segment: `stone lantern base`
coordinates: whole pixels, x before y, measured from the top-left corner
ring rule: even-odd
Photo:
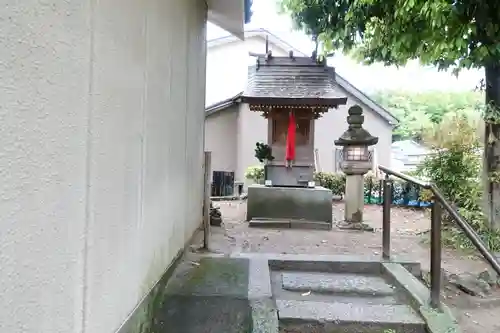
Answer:
[[[344,161],[341,165],[342,170],[346,175],[346,185],[345,202],[344,221],[339,226],[340,228],[347,229],[369,231],[373,231],[373,228],[364,223],[363,222],[364,198],[364,175],[371,170],[371,162],[367,161]]]

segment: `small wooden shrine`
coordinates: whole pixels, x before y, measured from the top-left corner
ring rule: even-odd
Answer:
[[[317,59],[314,52],[312,57],[295,57],[291,51],[288,56],[275,57],[267,49],[265,54],[257,55],[256,65],[250,70],[246,89],[242,96],[242,102],[247,103],[252,112],[260,112],[268,121],[268,144],[271,148],[272,160],[267,162],[265,171],[266,185],[253,185],[248,187],[247,218],[251,226],[266,225],[290,227],[331,229],[332,219],[332,195],[331,190],[314,185],[314,138],[315,120],[333,108],[346,104],[347,97],[338,95],[339,90],[336,86],[334,69],[326,65],[326,61]],[[341,124],[330,124],[335,127]]]
[[[295,57],[291,51],[288,57],[275,57],[269,51],[262,55],[257,55],[256,65],[249,71],[248,86],[242,97],[242,101],[249,104],[250,111],[261,112],[264,117],[268,119],[268,144],[272,150],[273,160],[268,162],[266,166],[266,179],[269,186],[296,186],[305,187],[310,186],[313,180],[314,164],[314,128],[315,120],[330,109],[346,104],[347,97],[339,97],[336,88],[334,68],[326,66],[326,60],[318,60],[314,54],[310,57]]]

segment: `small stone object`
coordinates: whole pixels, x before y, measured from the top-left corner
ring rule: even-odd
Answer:
[[[492,287],[496,287],[499,281],[499,277],[496,277],[487,270],[485,270],[478,275],[478,279],[483,281],[487,283]]]
[[[222,216],[220,211],[219,208],[213,206],[212,202],[210,202],[210,212],[209,216],[210,220],[210,225],[213,226],[218,226],[220,227],[222,223]]]
[[[477,296],[484,297],[491,292],[491,286],[489,282],[482,279],[480,277],[470,273],[465,273],[463,274],[451,274],[449,277],[449,283],[453,285],[464,292],[472,296]]]
[[[339,223],[338,226],[340,229],[351,230],[363,231],[374,232],[374,228],[365,223],[359,222],[360,223],[355,223],[344,221],[343,221]]]

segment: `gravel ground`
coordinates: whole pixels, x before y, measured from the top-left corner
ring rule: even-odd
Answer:
[[[369,255],[377,255],[381,253],[381,240],[382,210],[380,206],[372,205],[365,206],[364,218],[366,223],[375,228],[375,232],[346,231],[335,228],[331,231],[286,229],[285,230],[249,228],[245,221],[246,205],[244,201],[214,202],[215,207],[220,207],[224,223],[222,228],[212,227],[211,250],[223,253],[257,252],[266,253],[346,254]],[[415,210],[403,208],[393,208],[391,216],[391,251],[394,255],[404,257],[421,263],[424,270],[428,270],[430,253],[428,246],[422,240],[426,231],[430,228],[429,214],[423,210]],[[443,291],[445,302],[454,310],[464,333],[491,333],[500,332],[500,291],[496,291],[484,299],[470,296],[448,286]],[[449,273],[480,272],[489,268],[484,262],[473,255],[463,255],[451,250],[444,249],[443,254],[443,269]],[[343,203],[333,203],[333,223],[343,220]]]

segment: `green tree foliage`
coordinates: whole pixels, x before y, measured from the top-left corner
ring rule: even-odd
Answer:
[[[366,64],[379,62],[389,65],[404,65],[408,60],[419,59],[422,63],[434,65],[439,69],[450,69],[456,72],[465,68],[485,68],[485,80],[484,84],[486,108],[485,145],[485,175],[500,170],[500,80],[500,1],[496,0],[303,0],[281,0],[282,9],[291,15],[297,27],[308,33],[317,35],[325,51],[355,52]],[[496,215],[500,217],[500,185],[489,182],[488,187],[489,216],[491,225],[500,229],[500,218],[495,220]]]
[[[390,65],[403,65],[410,59],[419,59],[424,63],[436,65],[441,69],[457,69],[495,65],[500,57],[499,39],[500,33],[500,3],[496,0],[457,1],[441,0],[281,0],[283,11],[290,13],[296,25],[308,33],[318,35],[323,42],[326,50],[350,52],[355,49],[366,63],[381,62]]]
[[[395,91],[379,91],[372,96],[373,99],[393,113],[400,121],[399,125],[394,129],[393,136],[393,140],[411,139],[420,141],[424,132],[436,124],[440,124],[446,114],[455,113],[460,114],[465,116],[473,122],[479,120],[480,113],[478,111],[482,108],[484,98],[482,94],[478,92],[447,92],[437,91],[417,92]]]

